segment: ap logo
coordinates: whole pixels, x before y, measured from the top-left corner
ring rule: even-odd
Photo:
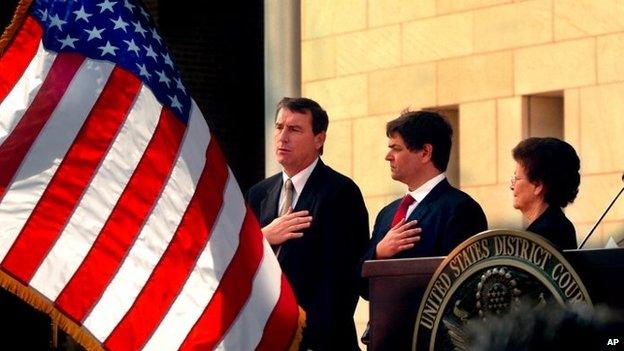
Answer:
[[[608,338],[607,345],[611,346],[615,346],[619,343],[619,339],[617,338],[610,338],[609,340]]]

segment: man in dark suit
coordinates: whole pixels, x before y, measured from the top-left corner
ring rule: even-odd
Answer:
[[[322,153],[328,122],[327,114],[316,102],[305,98],[284,98],[278,105],[274,135],[277,161],[282,165],[283,171],[254,185],[247,194],[247,200],[260,221],[264,236],[273,247],[281,267],[293,288],[299,304],[306,311],[307,319],[300,350],[359,350],[353,317],[358,298],[359,262],[368,245],[368,216],[360,190],[352,180],[340,174],[324,164],[319,157]]]
[[[442,116],[433,112],[418,111],[405,113],[387,124],[386,133],[389,139],[389,150],[386,159],[390,164],[392,178],[407,185],[409,190],[402,199],[398,199],[383,208],[377,216],[369,248],[364,258],[366,260],[377,259],[434,256],[446,255],[460,243],[472,235],[487,229],[486,217],[479,204],[468,195],[450,185],[445,176],[451,148],[452,128]]]

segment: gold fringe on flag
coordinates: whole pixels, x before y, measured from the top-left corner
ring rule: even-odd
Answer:
[[[103,351],[104,349],[100,342],[85,328],[77,324],[59,311],[50,300],[35,290],[24,285],[3,271],[0,271],[0,287],[12,293],[34,308],[50,316],[53,323],[63,330],[88,351]],[[306,323],[306,312],[299,306],[298,321],[297,328],[288,351],[297,351],[302,340],[302,333]]]
[[[306,313],[303,308],[302,309],[299,305],[299,310],[298,323],[296,331],[292,342],[289,348],[289,351],[297,351],[302,340],[302,336],[303,328],[305,327],[306,323]]]
[[[0,38],[0,57],[4,52],[4,51],[8,46],[21,26],[23,22],[27,16],[29,8],[33,0],[22,0],[17,4],[16,10],[10,23],[6,28],[2,34]]]
[[[6,273],[0,270],[0,286],[6,290],[12,293],[34,308],[50,316],[53,322],[87,350],[92,351],[96,351],[104,350],[100,342],[85,328],[77,324],[73,321],[65,316],[57,309],[53,305],[51,301],[35,290],[24,285]]]

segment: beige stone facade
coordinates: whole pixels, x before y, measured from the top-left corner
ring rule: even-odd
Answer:
[[[426,108],[442,109],[455,116],[457,128],[454,141],[459,146],[449,178],[480,202],[486,213],[491,228],[523,228],[521,215],[512,208],[509,182],[514,166],[510,151],[517,142],[528,136],[555,136],[563,138],[575,147],[581,159],[582,177],[578,199],[565,210],[575,226],[580,241],[622,185],[620,178],[624,167],[624,1],[613,0],[302,0],[302,95],[315,99],[327,108],[331,120],[325,158],[331,166],[352,177],[363,191],[372,222],[381,207],[404,192],[406,188],[391,180],[384,156],[386,152],[385,121],[395,117],[405,108],[415,109]],[[598,229],[589,246],[603,246],[611,235],[624,238],[624,202],[623,198],[615,206]]]

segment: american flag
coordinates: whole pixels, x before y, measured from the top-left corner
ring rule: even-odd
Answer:
[[[114,350],[225,349],[288,349],[297,333],[300,314],[295,298],[251,211],[246,206],[238,186],[200,112],[185,88],[171,56],[143,8],[134,0],[36,0],[18,5],[28,12],[14,20],[10,41],[0,60],[0,284],[51,315],[60,325],[84,345]]]

